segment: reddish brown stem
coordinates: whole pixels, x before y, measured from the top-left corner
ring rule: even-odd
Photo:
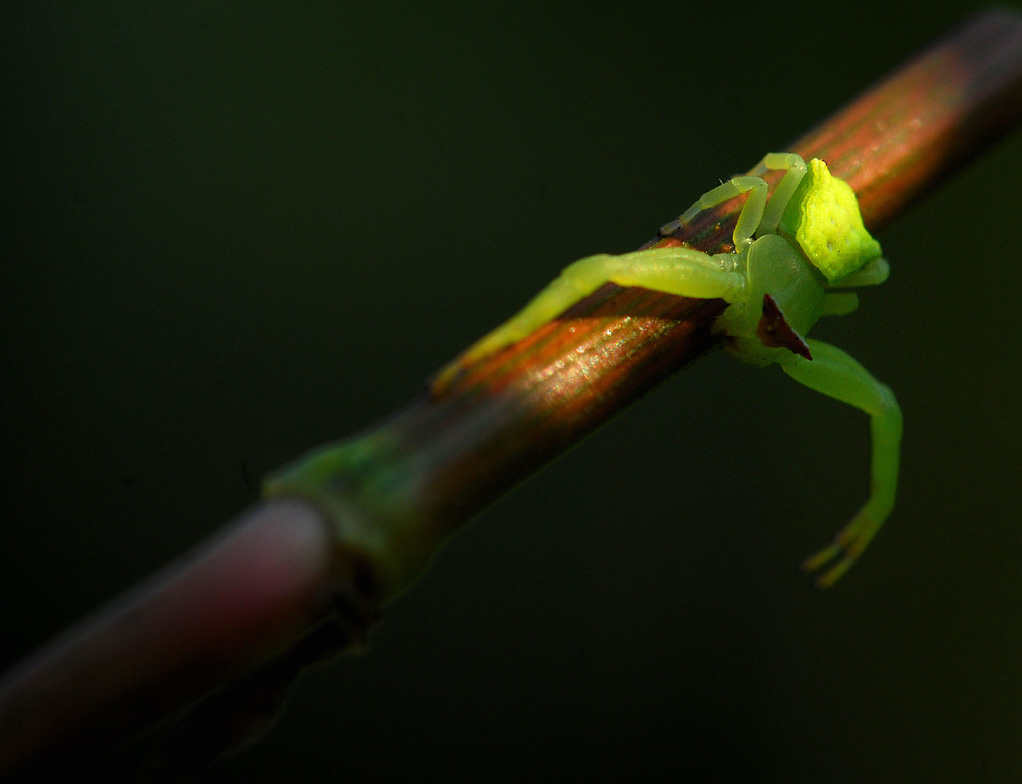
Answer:
[[[423,569],[438,545],[480,509],[715,344],[709,328],[724,306],[722,301],[686,299],[608,285],[516,345],[468,365],[449,383],[429,390],[395,417],[337,450],[353,457],[330,481],[336,509],[385,533],[393,528],[401,546],[388,570],[374,571],[345,537],[344,520],[335,516],[329,536],[306,506],[276,505],[257,510],[230,536],[205,549],[190,563],[77,628],[13,672],[0,688],[0,778],[44,764],[70,765],[84,744],[101,751],[131,727],[144,727],[195,698],[207,688],[278,652],[326,617],[347,618],[353,635],[374,616],[375,607],[396,595]],[[804,156],[820,156],[857,191],[867,225],[876,230],[1016,123],[1022,108],[1022,23],[1013,13],[991,12],[976,18],[789,147]],[[677,238],[708,253],[727,249],[736,211],[731,207],[702,215]],[[266,567],[287,560],[287,569]]]
[[[383,530],[394,530],[409,553],[377,586],[382,601],[398,593],[423,567],[439,543],[490,502],[715,344],[710,328],[725,305],[721,300],[689,299],[608,284],[515,345],[463,365],[458,373],[444,374],[423,397],[367,435],[347,443],[355,457],[342,482],[333,477],[331,487],[345,486],[340,493],[327,488],[336,516],[371,520]],[[892,219],[924,192],[1017,123],[1022,109],[1022,21],[1014,14],[996,11],[981,15],[919,56],[789,146],[804,157],[821,157],[858,192],[866,225],[874,229]],[[706,252],[726,251],[740,205],[737,200],[705,213],[670,238],[653,240],[646,245],[680,241]],[[287,494],[290,468],[275,478],[275,490]],[[386,487],[386,498],[373,495]]]

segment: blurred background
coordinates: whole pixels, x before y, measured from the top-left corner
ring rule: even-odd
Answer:
[[[418,395],[431,372],[519,307],[567,263],[586,254],[632,250],[716,182],[789,142],[975,10],[975,4],[789,3],[784,13],[671,3],[133,3],[5,3],[0,12],[2,87],[2,405],[0,571],[3,669],[100,604],[195,545],[253,501],[261,475],[310,447],[366,427]],[[812,592],[796,564],[830,538],[866,497],[868,430],[865,416],[795,385],[777,369],[758,370],[714,354],[684,372],[490,509],[450,544],[418,587],[388,609],[367,654],[319,668],[299,681],[281,721],[259,745],[217,766],[215,781],[372,779],[413,771],[489,775],[537,769],[678,775],[693,781],[1007,781],[1022,778],[1022,552],[1017,493],[1021,330],[1014,320],[1022,266],[1017,236],[1022,144],[1015,134],[880,234],[892,279],[864,296],[857,316],[822,322],[812,334],[845,348],[898,392],[906,420],[900,505],[862,562],[829,594]]]

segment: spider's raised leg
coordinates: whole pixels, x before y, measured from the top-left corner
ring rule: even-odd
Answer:
[[[785,174],[776,187],[765,209],[758,227],[758,235],[776,233],[777,226],[791,199],[806,173],[807,167],[803,158],[795,153],[768,153],[749,173],[753,176],[760,176],[770,170],[785,170]]]
[[[688,223],[701,212],[719,205],[745,193],[750,193],[740,213],[733,235],[734,248],[738,253],[751,245],[753,236],[759,226],[767,200],[767,183],[759,176],[739,176],[731,179],[705,193],[687,210],[678,218],[660,228],[659,234],[666,237]]]
[[[668,236],[689,222],[702,211],[719,205],[744,193],[750,192],[739,216],[733,236],[736,251],[740,251],[751,244],[755,235],[774,233],[787,205],[806,172],[806,165],[801,156],[793,153],[769,153],[750,171],[749,175],[735,177],[703,194],[695,203],[678,218],[659,229],[660,236]],[[760,176],[771,170],[787,170],[768,202],[767,195],[767,184]]]

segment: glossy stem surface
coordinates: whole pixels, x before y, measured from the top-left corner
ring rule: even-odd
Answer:
[[[457,372],[441,376],[420,398],[367,434],[320,449],[269,477],[265,487],[269,496],[295,495],[313,500],[333,518],[341,541],[364,553],[376,578],[374,590],[381,603],[400,593],[424,568],[440,544],[481,509],[710,348],[717,342],[710,328],[726,304],[721,300],[689,299],[609,283],[515,345],[461,365]],[[1022,111],[1022,23],[1016,14],[994,10],[977,17],[893,73],[790,146],[805,158],[820,157],[856,190],[867,227],[874,231],[1016,124]],[[643,247],[679,241],[708,253],[728,251],[740,199],[701,214],[671,237],[652,240]]]

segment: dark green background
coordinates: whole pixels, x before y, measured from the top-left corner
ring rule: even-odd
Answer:
[[[632,250],[709,186],[792,139],[973,10],[973,4],[792,4],[755,11],[677,3],[369,3],[4,3],[0,15],[2,79],[2,438],[0,577],[5,663],[201,540],[250,503],[260,475],[311,446],[369,425],[416,395],[428,374],[523,303],[565,263],[592,252]],[[879,236],[894,271],[886,286],[865,293],[858,316],[820,324],[814,335],[845,347],[898,392],[907,420],[900,505],[864,560],[832,593],[814,594],[794,566],[842,525],[866,494],[867,426],[862,415],[796,386],[776,369],[757,370],[714,355],[691,368],[491,509],[447,548],[425,581],[388,611],[367,655],[316,670],[297,685],[284,718],[261,744],[218,768],[216,781],[328,781],[416,772],[663,772],[697,781],[1008,781],[1022,778],[1022,536],[1019,524],[1020,181],[1022,146],[1017,135],[959,175]]]

